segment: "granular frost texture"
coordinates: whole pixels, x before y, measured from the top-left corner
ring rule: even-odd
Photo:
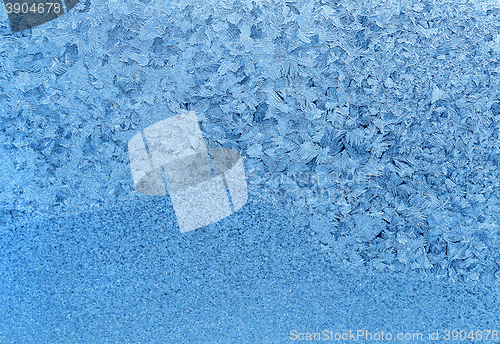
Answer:
[[[1,223],[13,225],[27,218],[40,218],[105,209],[117,203],[139,199],[131,180],[126,144],[137,131],[166,118],[192,110],[198,114],[207,145],[237,149],[244,155],[250,199],[284,204],[321,253],[328,264],[350,271],[397,273],[464,280],[495,280],[500,278],[499,145],[500,113],[500,30],[500,4],[484,1],[374,1],[367,3],[326,1],[259,2],[197,1],[164,2],[156,1],[81,1],[72,11],[43,25],[13,35],[5,21],[1,26],[3,43],[0,49],[0,163]]]

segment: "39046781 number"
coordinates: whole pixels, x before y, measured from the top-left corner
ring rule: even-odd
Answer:
[[[40,3],[36,4],[34,3],[30,4],[26,3],[7,3],[5,4],[8,14],[14,13],[19,15],[20,13],[24,14],[47,13],[51,13],[51,11],[55,13],[61,13],[61,7],[60,3],[45,2],[47,3]]]
[[[463,330],[460,331],[458,330],[449,331],[451,330],[444,330],[444,340],[448,341],[449,340],[459,340],[463,341],[468,339],[471,340],[479,340],[477,341],[486,340],[491,340],[495,341],[499,339],[499,330],[486,330],[470,331],[470,332]]]

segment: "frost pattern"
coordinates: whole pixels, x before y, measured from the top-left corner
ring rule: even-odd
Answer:
[[[135,197],[127,163],[127,143],[136,131],[171,115],[196,110],[210,146],[229,147],[244,151],[250,197],[285,203],[313,235],[330,263],[350,270],[404,272],[470,280],[500,278],[499,158],[500,100],[499,93],[500,9],[495,1],[372,1],[368,2],[300,1],[175,1],[126,1],[102,2],[82,1],[66,16],[18,34],[10,34],[7,23],[2,24],[3,43],[0,49],[0,94],[1,222],[11,222],[23,217],[53,215],[97,209]]]

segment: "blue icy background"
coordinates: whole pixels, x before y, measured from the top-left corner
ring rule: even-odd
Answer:
[[[0,343],[49,342],[281,343],[289,342],[288,331],[355,330],[414,331],[499,329],[500,231],[499,195],[500,63],[500,3],[493,1],[291,1],[117,1],[83,0],[72,12],[42,26],[12,35],[5,12],[1,13],[0,81]],[[128,163],[127,142],[135,133],[159,120],[187,110],[196,110],[209,145],[238,148],[244,156],[251,201],[238,213],[214,225],[181,236],[168,198],[144,197],[134,191]]]

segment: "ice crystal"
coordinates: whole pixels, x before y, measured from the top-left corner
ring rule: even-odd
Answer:
[[[363,268],[394,271],[425,270],[457,278],[476,279],[483,274],[500,275],[497,270],[498,248],[500,156],[498,145],[500,124],[498,7],[494,2],[430,1],[423,3],[377,1],[359,5],[317,1],[271,2],[178,2],[174,5],[159,1],[131,1],[86,4],[82,1],[72,12],[52,22],[14,35],[3,30],[4,43],[0,49],[0,100],[2,221],[10,221],[18,214],[56,214],[95,209],[134,196],[127,163],[126,144],[136,130],[175,114],[196,110],[210,145],[233,147],[243,152],[252,197],[286,203],[310,222],[308,226],[328,252],[345,252],[331,262],[350,269]]]

